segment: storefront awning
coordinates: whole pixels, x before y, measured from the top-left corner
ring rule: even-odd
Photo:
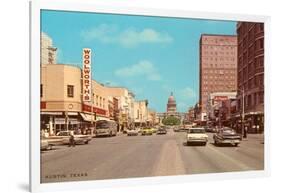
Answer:
[[[78,112],[68,112],[66,113],[70,116],[74,116],[78,115]]]
[[[101,117],[97,116],[96,119],[97,120],[110,120],[110,119],[105,117]]]
[[[94,117],[93,115],[93,117],[89,114],[84,113],[80,113],[80,114],[84,121],[86,121],[91,122],[91,121],[95,122]]]
[[[49,112],[41,111],[40,114],[43,115],[63,115],[63,113],[61,112]]]

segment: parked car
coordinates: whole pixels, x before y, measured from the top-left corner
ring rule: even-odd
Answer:
[[[153,132],[152,128],[146,127],[144,129],[143,127],[141,134],[144,135],[152,135],[153,133]]]
[[[155,133],[156,133],[158,129],[154,128],[156,127],[151,127],[152,132]]]
[[[195,128],[191,128],[187,131],[186,138],[186,144],[188,145],[192,143],[201,144],[206,145],[208,141],[208,135],[206,133],[204,128],[197,127]]]
[[[225,128],[221,128],[217,133],[216,132],[213,136],[214,141],[215,145],[224,144],[231,144],[235,146],[239,146],[237,145],[240,144],[241,140],[241,136],[239,134],[238,135],[234,129],[227,127],[223,127]]]
[[[65,144],[69,144],[70,142],[69,140],[71,135],[72,133],[74,137],[74,143],[77,144],[88,144],[91,139],[92,139],[91,135],[83,135],[78,133],[74,131],[61,131],[57,133],[56,138],[58,139],[62,139],[62,143]]]
[[[43,150],[51,150],[53,145],[51,144],[49,144],[48,140],[44,138],[41,138],[40,141],[40,149]]]
[[[206,132],[215,132],[214,127],[206,126],[204,128]]]
[[[165,127],[161,127],[157,130],[157,134],[167,134],[167,131]]]
[[[138,134],[138,130],[134,129],[129,129],[131,130],[127,130],[127,136],[137,136]]]

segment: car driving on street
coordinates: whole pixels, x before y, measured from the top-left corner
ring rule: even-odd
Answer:
[[[138,130],[136,129],[128,129],[127,132],[127,136],[137,136],[138,134]]]
[[[197,127],[195,128],[191,128],[187,131],[186,138],[186,144],[188,145],[192,143],[195,144],[195,143],[198,144],[206,145],[208,141],[208,135],[206,133],[204,128],[201,128]]]
[[[225,127],[220,129],[219,128],[218,132],[213,135],[213,137],[215,145],[226,144],[231,144],[237,147],[241,140],[241,136],[239,134],[238,135],[234,129],[227,127]]]
[[[92,139],[91,135],[84,135],[80,134],[75,131],[61,131],[59,132],[58,132],[55,138],[57,139],[61,139],[62,140],[62,144],[69,144],[70,142],[70,136],[73,135],[74,137],[74,143],[77,144],[88,144],[91,139]]]
[[[165,127],[160,127],[157,131],[158,136],[160,134],[167,134],[167,131]]]
[[[144,135],[152,135],[153,134],[153,130],[151,128],[147,127],[146,127],[142,129],[141,134]]]
[[[41,151],[44,150],[51,150],[53,145],[51,144],[49,144],[48,140],[45,138],[41,137],[40,142],[40,147]]]

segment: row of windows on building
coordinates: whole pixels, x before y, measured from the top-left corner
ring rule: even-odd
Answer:
[[[224,46],[228,48],[232,48],[234,46],[230,46],[235,43],[235,40],[227,39],[215,39],[203,38],[204,44],[209,44],[207,43],[216,44],[215,46]],[[222,43],[224,44],[222,45],[218,45],[218,44]],[[209,46],[211,46],[210,44]],[[228,45],[229,44],[231,45]]]
[[[203,74],[203,82],[209,82],[217,80],[223,81],[228,80],[235,80],[235,75],[225,75],[219,76],[219,74],[207,74],[204,76]]]
[[[262,70],[264,67],[264,58],[262,57],[259,58],[257,58],[256,57],[255,62],[249,63],[250,64],[246,66],[239,71],[239,75],[241,79],[242,78],[242,74],[246,80],[247,78],[252,76],[256,73],[259,73],[261,68]]]
[[[264,39],[262,38],[257,39],[253,44],[251,43],[255,40],[250,41],[252,42],[247,42],[246,39],[248,38],[244,38],[244,40],[238,44],[238,50],[239,50],[243,51],[241,50],[245,49],[243,50],[248,49],[248,52],[252,52],[256,50],[264,49]],[[241,51],[240,53],[242,53]]]
[[[252,64],[246,67],[242,70],[238,72],[238,81],[245,81],[252,77],[257,75],[263,72],[263,66],[261,64],[257,64],[257,65]]]
[[[233,55],[237,52],[232,51],[232,52],[225,51],[227,52],[218,51],[220,52],[214,51],[215,52],[211,51],[210,52],[208,51],[204,51],[203,53],[204,55],[208,55],[213,56],[213,55],[217,56],[221,55],[219,56],[231,55]]]
[[[202,57],[203,59],[203,61],[235,61],[235,57]]]
[[[242,25],[244,26],[239,27],[237,32],[238,34],[238,38],[241,37],[243,37],[243,35],[248,35],[249,33],[249,35],[254,37],[254,33],[256,33],[256,34],[264,31],[264,24],[262,23],[250,23],[246,24]]]
[[[218,91],[229,90],[229,88],[233,88],[233,89],[235,88],[235,84],[234,82],[230,82],[226,84],[224,83],[226,82],[214,82],[212,83],[208,83],[210,84],[203,85],[203,89],[204,91],[208,91],[209,90],[213,92],[217,91],[218,93]],[[203,94],[208,94],[208,92],[203,92]]]
[[[244,102],[245,110],[250,109],[253,107],[257,106],[255,105],[263,104],[264,102],[264,93],[262,90],[261,92],[257,92],[249,95],[247,95],[244,97]],[[238,108],[241,109],[242,107],[242,101],[243,99],[239,99],[238,102]]]
[[[261,86],[259,87],[263,87],[264,79],[264,75],[262,74],[258,75],[257,75],[252,78],[248,80],[243,84],[239,85],[239,87],[243,87],[243,85],[245,89],[251,89]],[[238,82],[243,82],[243,79],[240,77],[239,76]]]
[[[233,64],[229,63],[213,63],[203,62],[202,66],[205,68],[231,68],[236,67],[236,65],[234,62]]]
[[[98,107],[106,108],[105,107],[105,98],[102,97],[98,95],[95,95],[93,92],[93,104],[94,104]],[[70,98],[74,98],[74,85],[67,85],[67,97]],[[40,97],[43,97],[43,84],[40,84]]]
[[[204,69],[203,71],[203,75],[205,76],[212,75],[212,73],[214,73],[213,75],[221,74],[230,75],[235,75],[236,73],[236,69],[215,69],[209,68],[211,69]]]

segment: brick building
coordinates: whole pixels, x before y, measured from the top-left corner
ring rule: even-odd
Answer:
[[[238,80],[237,82],[238,86],[238,90],[237,113],[241,116],[243,101],[243,89],[244,91],[244,97],[245,119],[245,125],[249,132],[263,132],[264,114],[264,23],[238,22],[237,24],[238,46]]]

